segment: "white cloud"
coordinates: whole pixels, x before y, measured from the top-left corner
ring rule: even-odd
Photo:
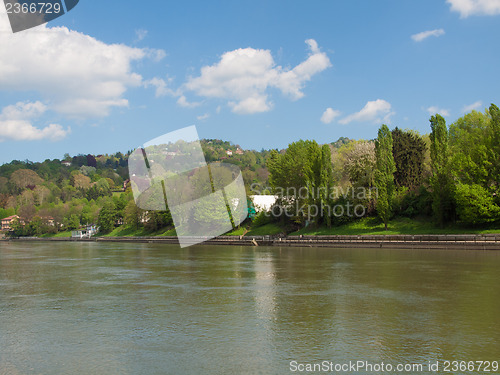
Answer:
[[[267,95],[256,95],[258,96],[250,97],[246,98],[238,102],[234,102],[232,101],[228,103],[232,109],[234,113],[243,114],[251,114],[269,111],[272,108],[273,104],[267,101]]]
[[[482,102],[481,101],[477,101],[472,104],[468,105],[467,105],[462,108],[462,112],[464,113],[468,113],[472,111],[472,110],[476,110],[480,108],[482,106]]]
[[[500,14],[500,0],[447,0],[447,3],[451,5],[451,10],[460,13],[461,18],[466,18],[472,15],[496,15]]]
[[[177,104],[181,106],[181,107],[192,108],[198,107],[198,106],[202,104],[199,102],[189,102],[184,95],[180,95],[178,101],[177,99]]]
[[[429,114],[431,115],[440,114],[440,115],[445,117],[450,116],[450,111],[446,109],[440,108],[436,106],[431,106],[426,109]]]
[[[432,36],[437,37],[441,36],[445,34],[445,31],[442,29],[434,29],[436,30],[431,30],[418,33],[411,36],[412,39],[417,42],[420,42]]]
[[[206,113],[205,114],[198,116],[197,115],[197,120],[202,121],[208,119],[210,116],[210,114]]]
[[[128,102],[124,95],[128,89],[142,85],[142,77],[131,69],[131,63],[148,57],[154,60],[166,55],[163,51],[133,48],[120,44],[107,44],[92,37],[63,27],[49,27],[44,24],[33,29],[12,34],[5,11],[0,13],[0,90],[5,92],[22,91],[38,92],[53,111],[72,117],[84,118],[107,116],[113,107],[127,107]]]
[[[321,121],[326,124],[328,124],[334,121],[334,119],[340,116],[341,112],[337,110],[335,110],[331,108],[327,108],[324,112],[321,118]]]
[[[148,88],[149,87],[153,87],[156,89],[155,92],[155,96],[157,97],[161,97],[166,95],[170,95],[174,96],[178,95],[173,90],[169,88],[167,82],[161,78],[155,77],[155,78],[148,80],[144,82],[144,87]]]
[[[141,41],[145,39],[148,33],[148,31],[144,29],[136,29],[135,31],[136,37],[135,41],[137,42]]]
[[[144,55],[148,58],[149,58],[155,62],[158,62],[164,59],[167,55],[165,51],[160,49],[156,49],[146,48],[141,50],[146,54]]]
[[[191,91],[201,97],[226,99],[234,113],[249,114],[269,111],[272,107],[268,92],[268,88],[277,88],[284,94],[295,100],[299,99],[304,96],[302,90],[307,82],[316,74],[331,66],[330,61],[326,54],[320,51],[317,44],[314,40],[310,39],[306,41],[310,49],[310,53],[307,59],[292,69],[287,69],[276,65],[270,51],[266,50],[250,48],[242,48],[224,53],[219,62],[213,65],[202,67],[200,76],[189,79],[184,86],[187,91]]]
[[[357,122],[361,122],[382,123],[380,122],[390,123],[390,118],[396,113],[392,111],[391,103],[381,99],[378,99],[374,101],[368,101],[366,105],[358,112],[352,114],[338,121],[341,124],[348,124],[353,121]]]
[[[56,141],[65,138],[71,129],[64,129],[61,125],[55,124],[51,124],[41,129],[32,125],[32,120],[37,119],[46,112],[47,106],[38,101],[36,102],[20,102],[15,105],[5,107],[0,114],[0,142],[7,139],[19,141],[29,141],[47,139],[52,141]]]

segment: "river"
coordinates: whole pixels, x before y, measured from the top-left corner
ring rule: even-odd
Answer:
[[[330,366],[331,373],[371,374],[383,372],[379,369],[361,368],[348,372],[334,371],[335,367],[362,360],[367,365],[422,365],[404,373],[447,374],[489,373],[475,370],[445,372],[446,361],[500,361],[500,252],[449,250],[343,249],[216,246],[197,246],[184,249],[170,245],[115,243],[62,243],[0,242],[0,374],[279,374],[306,373],[307,366]],[[440,367],[435,372],[429,368],[429,363]]]

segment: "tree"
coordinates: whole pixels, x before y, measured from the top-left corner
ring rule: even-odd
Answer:
[[[376,163],[375,180],[378,194],[377,201],[377,211],[378,215],[383,222],[386,230],[388,229],[388,222],[391,216],[392,210],[392,202],[394,190],[394,173],[396,169],[393,154],[393,142],[392,135],[388,127],[384,123],[378,131],[378,136],[375,142]]]
[[[375,146],[374,142],[362,141],[348,143],[340,148],[339,152],[343,161],[341,168],[348,176],[349,180],[353,186],[360,186],[369,188],[373,186],[374,180],[374,173],[376,164],[375,151]]]
[[[87,166],[92,167],[97,167],[97,163],[95,157],[93,155],[89,154],[86,156],[87,162]]]
[[[79,228],[80,226],[80,220],[77,214],[71,214],[69,217],[65,218],[63,222],[64,226],[67,230],[74,230]]]
[[[135,200],[129,200],[127,204],[124,211],[124,220],[126,225],[133,229],[138,229],[142,224],[142,217],[144,213],[144,211],[138,208],[134,201]]]
[[[328,145],[319,146],[315,141],[306,141],[300,140],[289,145],[286,151],[282,154],[272,149],[267,165],[270,173],[269,180],[280,200],[280,204],[285,208],[294,208],[293,221],[301,224],[308,220],[314,220],[318,223],[327,217],[322,217],[321,206],[327,204],[328,192],[331,183],[332,173],[331,153]],[[313,211],[318,214],[314,218],[308,217],[309,209],[315,206]]]
[[[449,132],[450,166],[448,173],[452,173],[461,183],[470,184],[480,184],[487,189],[492,183],[493,161],[492,152],[495,146],[492,141],[494,137],[491,127],[491,121],[488,115],[475,111],[473,111],[460,118],[450,126]]]
[[[18,214],[20,217],[28,222],[34,217],[36,213],[36,209],[34,205],[32,204],[28,204],[20,207],[18,211]]]
[[[162,228],[165,228],[173,225],[172,217],[171,216],[170,211],[147,211],[147,219],[145,224],[145,228],[149,231],[156,231]]]
[[[46,199],[50,196],[51,192],[50,192],[49,188],[45,187],[46,186],[38,185],[33,191],[34,197],[37,204],[38,205],[43,205]]]
[[[496,193],[498,197],[500,194],[500,110],[495,104],[491,104],[489,108],[489,113],[491,117],[491,132],[492,136],[490,145],[492,165],[492,169],[491,178],[495,187]]]
[[[33,188],[39,184],[41,184],[43,181],[38,175],[37,173],[29,169],[19,169],[12,173],[10,180],[16,188],[20,191],[29,186]]]
[[[406,187],[412,190],[416,190],[422,183],[423,179],[426,144],[424,140],[418,135],[409,131],[402,131],[397,127],[392,131],[393,143],[393,153],[396,170],[394,174],[394,179],[396,187]]]
[[[5,209],[0,207],[0,219],[3,219],[7,217],[15,215],[15,210],[13,208]]]
[[[20,237],[25,235],[25,226],[19,219],[15,219],[11,222],[10,227],[11,229],[9,234],[15,237]]]
[[[475,224],[491,222],[499,219],[500,212],[500,207],[495,204],[494,199],[490,192],[480,185],[476,184],[468,185],[459,183],[456,188],[456,194],[457,214],[461,221],[468,224]]]
[[[453,186],[450,174],[450,158],[448,146],[449,135],[445,120],[441,115],[437,114],[431,117],[430,121],[431,131],[431,166],[432,170],[431,185],[433,192],[433,210],[435,219],[442,228],[446,222],[452,219],[454,215],[453,190]]]
[[[88,177],[80,173],[76,173],[78,174],[73,174],[71,181],[72,185],[77,189],[88,190],[90,187],[91,179]]]
[[[109,233],[114,229],[115,219],[116,214],[114,205],[112,201],[106,201],[103,206],[99,213],[98,217],[97,224],[101,233]]]
[[[8,179],[5,177],[1,177],[0,175],[0,194],[6,194],[9,192],[8,185]]]

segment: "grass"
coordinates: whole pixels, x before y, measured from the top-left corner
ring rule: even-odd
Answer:
[[[330,227],[315,227],[311,226],[288,234],[293,235],[383,235],[410,234],[410,235],[431,234],[475,234],[500,233],[500,224],[473,228],[468,228],[457,225],[453,225],[443,228],[436,227],[430,218],[424,217],[416,218],[412,219],[404,217],[397,217],[390,221],[387,232],[379,219],[374,217],[370,217],[340,226]],[[230,236],[253,236],[274,235],[280,233],[284,233],[286,230],[277,223],[270,223],[254,228],[248,222],[230,232],[224,234]],[[143,228],[133,229],[126,226],[119,226],[109,233],[101,236],[110,237],[129,237],[152,236],[177,236],[174,228],[164,228],[157,231],[148,231]],[[71,231],[68,231],[55,234],[47,234],[41,236],[43,237],[71,237]]]
[[[126,226],[122,225],[122,226],[117,227],[111,232],[107,234],[101,235],[104,237],[127,237],[150,236],[176,236],[175,229],[169,228],[163,228],[157,231],[149,231],[144,228],[140,228],[136,229]]]
[[[289,234],[294,235],[384,235],[407,234],[419,235],[422,234],[473,234],[496,233],[500,233],[500,227],[498,227],[468,228],[457,225],[450,226],[443,228],[436,227],[430,218],[416,218],[412,219],[404,217],[397,217],[390,221],[386,231],[382,222],[377,218],[364,218],[358,221],[341,226],[328,228],[324,227],[315,228],[311,226]]]
[[[269,223],[253,229],[249,229],[251,230],[244,235],[247,236],[257,236],[268,235],[272,235],[284,232],[284,229],[281,227],[276,223]]]
[[[250,223],[246,222],[231,231],[225,234],[227,236],[239,236],[246,235],[249,229],[249,224]]]
[[[39,237],[47,238],[45,237],[52,238],[64,238],[71,237],[71,231],[63,231],[65,232],[61,232],[54,234],[44,234]]]

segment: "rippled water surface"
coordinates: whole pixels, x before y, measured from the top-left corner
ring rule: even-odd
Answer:
[[[327,361],[338,363],[361,360],[373,363],[427,363],[448,360],[469,361],[500,360],[500,252],[490,252],[351,249],[198,246],[183,250],[171,245],[87,243],[0,243],[0,374],[291,374],[291,362],[311,364]],[[448,373],[441,368],[438,372],[425,371],[420,373]],[[354,373],[376,373],[361,370]]]

